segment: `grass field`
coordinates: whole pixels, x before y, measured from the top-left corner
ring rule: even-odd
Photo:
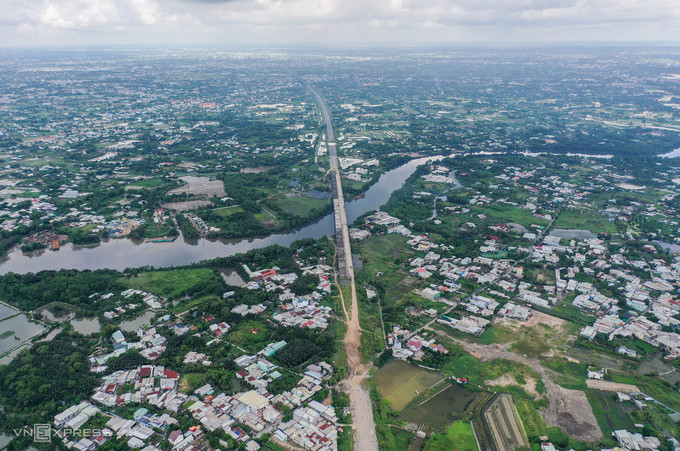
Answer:
[[[163,184],[164,182],[160,179],[144,179],[146,180],[142,180],[134,181],[127,186],[134,187],[151,188],[159,186]]]
[[[513,222],[528,227],[533,224],[542,225],[547,225],[548,221],[542,218],[539,218],[533,215],[529,210],[513,206],[499,204],[495,204],[482,208],[474,208],[489,217],[502,222]]]
[[[228,335],[228,341],[245,349],[250,352],[256,352],[264,348],[269,341],[271,330],[269,323],[261,319],[254,319],[239,323],[236,328],[231,331]],[[257,334],[253,334],[253,329],[260,329]]]
[[[609,436],[615,430],[621,429],[634,430],[634,423],[630,418],[621,404],[617,402],[617,397],[616,393],[596,390],[586,390],[586,395],[595,415],[599,425],[604,435]]]
[[[432,373],[403,361],[397,360],[393,360],[375,371],[375,382],[382,396],[391,403],[392,408],[397,411],[401,411],[407,404],[417,396],[419,392],[422,392],[444,378],[440,375]]]
[[[569,208],[560,213],[554,224],[554,228],[575,229],[584,229],[589,230],[594,233],[600,233],[602,232],[613,233],[617,231],[615,223],[607,220],[605,217],[588,209],[581,209]]]
[[[219,215],[224,218],[226,218],[234,214],[239,212],[243,212],[243,209],[239,206],[234,206],[230,207],[224,207],[213,209],[213,212]]]
[[[441,384],[442,389],[434,396],[421,403],[414,401],[410,405],[405,408],[399,417],[400,420],[426,426],[434,432],[438,432],[451,424],[452,420],[461,419],[471,407],[478,397],[487,395],[489,393],[478,391],[473,391],[457,384],[449,385],[446,389],[444,383]],[[433,390],[439,389],[439,386],[434,389]]]
[[[364,264],[364,272],[370,277],[375,277],[378,272],[382,273],[379,279],[382,284],[390,287],[401,281],[405,275],[400,270],[400,265],[394,260],[408,257],[411,253],[406,244],[407,238],[398,234],[389,234],[385,235],[372,237],[363,243],[361,245],[360,251],[362,255]]]
[[[426,445],[425,451],[477,451],[478,449],[472,430],[470,423],[463,421],[456,421],[448,428],[444,434],[435,434]]]
[[[205,384],[208,374],[203,372],[204,373],[186,373],[181,376],[180,385],[180,389],[187,393],[193,393],[193,391]]]
[[[315,199],[305,196],[297,196],[299,197],[282,198],[274,200],[274,204],[288,213],[301,218],[305,218],[311,216],[311,211],[315,209],[324,209],[330,203],[330,199]]]
[[[174,299],[186,294],[189,289],[198,285],[205,285],[209,283],[219,283],[223,284],[222,278],[212,270],[205,268],[198,268],[196,269],[189,269],[158,271],[153,271],[142,273],[135,277],[126,280],[126,284],[131,288],[139,289],[153,293],[153,294],[163,296],[169,299]]]

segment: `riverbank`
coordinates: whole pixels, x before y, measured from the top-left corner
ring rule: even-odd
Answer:
[[[80,247],[70,243],[63,245],[58,252],[44,252],[38,255],[26,255],[16,248],[0,261],[0,275],[12,272],[21,274],[46,270],[73,269],[112,269],[121,271],[129,267],[151,266],[162,267],[185,265],[208,259],[233,255],[277,244],[286,247],[297,240],[307,238],[320,238],[334,233],[333,214],[329,213],[316,222],[301,228],[287,232],[274,234],[264,237],[235,240],[213,240],[203,239],[188,241],[180,238],[173,242],[161,243],[145,243],[128,239],[111,239],[94,246]],[[435,157],[425,157],[412,160],[384,174],[369,188],[364,198],[346,202],[347,218],[349,223],[368,211],[377,209],[384,205],[395,190],[400,188],[417,167]]]

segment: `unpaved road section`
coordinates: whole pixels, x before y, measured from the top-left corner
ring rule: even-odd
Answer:
[[[349,375],[341,384],[349,394],[354,432],[354,450],[359,451],[378,451],[378,445],[370,395],[362,383],[367,374],[367,369],[362,365],[359,350],[361,343],[361,330],[359,320],[359,311],[353,267],[351,261],[351,246],[349,238],[344,199],[341,182],[339,175],[336,148],[330,115],[323,97],[312,87],[308,85],[308,89],[312,92],[316,99],[327,127],[327,140],[329,149],[330,169],[335,172],[331,175],[335,181],[334,200],[338,205],[334,210],[337,236],[336,255],[335,282],[338,287],[338,275],[342,276],[349,280],[351,288],[351,308],[347,309],[346,300],[340,289],[340,296],[347,323],[347,329],[344,342],[348,359]],[[350,314],[347,319],[348,310]]]
[[[640,389],[635,385],[599,380],[588,379],[586,382],[589,388],[598,390],[607,391],[612,391],[626,393],[640,393]]]
[[[479,359],[486,361],[497,359],[504,359],[514,361],[528,366],[539,374],[546,388],[546,396],[549,401],[548,407],[542,414],[548,424],[557,426],[572,438],[586,442],[592,442],[599,441],[603,436],[591,407],[583,391],[567,389],[558,385],[548,376],[548,372],[537,359],[528,358],[506,349],[508,345],[499,346],[471,343],[446,334],[449,338]]]

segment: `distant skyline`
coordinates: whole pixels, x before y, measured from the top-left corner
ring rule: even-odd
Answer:
[[[501,43],[506,44],[526,44],[576,42],[680,42],[680,1],[676,0],[3,0],[0,18],[0,47],[112,45],[210,45],[271,46],[301,44],[340,45],[401,45]]]

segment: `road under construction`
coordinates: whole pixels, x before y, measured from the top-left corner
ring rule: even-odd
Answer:
[[[334,212],[337,262],[337,276],[351,287],[351,307],[347,308],[347,299],[344,298],[343,291],[339,290],[347,325],[347,331],[343,340],[348,358],[349,376],[340,383],[350,397],[350,403],[354,436],[354,449],[361,451],[378,451],[378,445],[375,429],[372,406],[369,393],[362,383],[368,371],[361,362],[359,350],[361,342],[361,330],[359,320],[359,312],[347,219],[337,155],[337,145],[333,131],[330,113],[324,99],[315,88],[305,83],[308,89],[312,92],[321,111],[326,127],[326,137],[330,162],[330,179]]]

